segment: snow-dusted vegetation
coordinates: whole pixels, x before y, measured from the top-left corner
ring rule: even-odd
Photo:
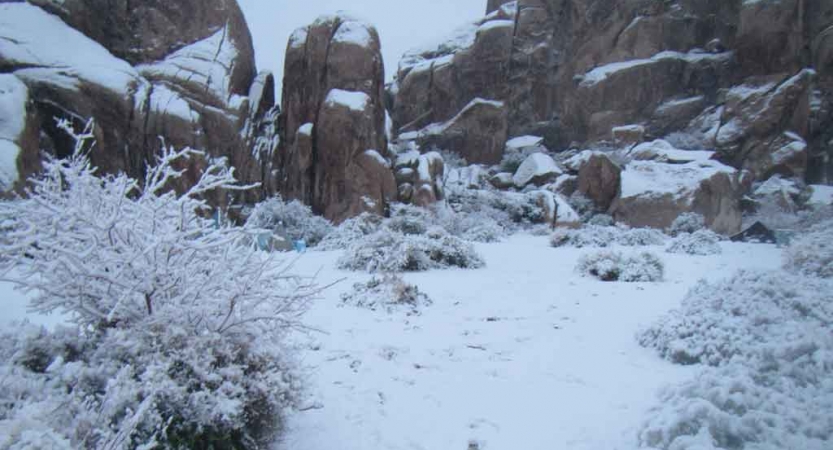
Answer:
[[[309,247],[314,247],[332,231],[332,225],[325,219],[312,213],[311,208],[296,200],[285,201],[278,196],[255,205],[250,215],[247,222],[251,227],[269,230],[276,234],[283,235],[292,240],[296,241],[303,240]]]
[[[447,233],[443,228],[430,228],[423,234],[406,234],[385,227],[352,243],[337,263],[342,269],[379,272],[423,271],[433,269],[454,267],[467,268],[479,268],[485,264],[471,244]]]
[[[661,356],[677,364],[701,364],[709,366],[692,380],[666,390],[640,435],[643,446],[665,449],[725,449],[744,448],[777,449],[786,448],[827,449],[833,436],[833,389],[829,377],[833,361],[833,287],[828,280],[811,278],[774,271],[742,271],[727,280],[715,283],[701,283],[691,290],[679,310],[675,310],[641,333],[639,339],[643,345],[656,349]]]
[[[682,253],[692,255],[708,255],[719,254],[723,251],[720,245],[720,236],[709,230],[702,229],[691,233],[687,232],[676,233],[678,237],[674,238],[666,250],[669,253]]]
[[[0,343],[0,445],[4,448],[199,448],[203,447],[250,448],[268,443],[282,429],[284,411],[299,402],[301,383],[295,372],[292,353],[282,345],[282,336],[300,326],[299,319],[317,289],[310,281],[289,274],[285,265],[253,249],[251,228],[217,226],[203,215],[208,208],[203,196],[217,189],[239,189],[230,170],[220,161],[209,164],[197,182],[181,196],[165,188],[183,173],[173,168],[185,159],[203,157],[195,151],[165,149],[142,183],[123,175],[99,177],[82,152],[90,131],[79,139],[75,154],[64,160],[46,159],[42,176],[35,179],[28,197],[0,203],[5,238],[0,242],[0,276],[31,296],[31,309],[42,314],[56,311],[68,314],[73,324],[50,331],[25,324],[6,329]]]
[[[602,250],[584,255],[579,259],[576,269],[582,275],[594,277],[602,281],[645,282],[651,282],[662,281],[664,274],[664,265],[661,259],[653,253],[647,252],[625,255],[619,252],[607,250]]]
[[[785,253],[784,268],[789,271],[810,276],[829,278],[833,277],[833,221],[826,221],[812,227],[809,231],[795,238]]]
[[[389,273],[379,276],[375,276],[365,283],[354,283],[352,290],[346,293],[342,294],[341,298],[344,304],[360,308],[364,308],[374,311],[382,309],[390,313],[403,309],[408,315],[419,314],[423,307],[431,306],[432,301],[417,286],[407,283],[398,275]]]
[[[556,230],[550,237],[550,242],[553,247],[569,246],[578,248],[587,247],[607,247],[613,245],[618,245],[631,247],[664,245],[668,239],[663,233],[657,230],[644,228],[633,228],[609,226],[588,225],[578,229],[568,229],[564,228]]]

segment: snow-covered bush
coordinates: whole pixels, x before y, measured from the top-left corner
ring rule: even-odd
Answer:
[[[667,390],[639,436],[643,447],[663,449],[770,449],[795,448],[820,450],[830,448],[833,432],[833,386],[829,377],[833,362],[833,285],[830,280],[804,277],[783,272],[741,271],[728,280],[711,284],[703,282],[690,291],[681,308],[670,313],[639,335],[640,344],[656,349],[662,357],[679,364],[702,364],[709,365],[695,379]]]
[[[595,277],[602,281],[645,282],[662,281],[664,274],[664,266],[661,260],[654,254],[647,252],[625,256],[618,252],[605,250],[581,256],[576,269],[582,275]]]
[[[0,246],[0,279],[12,282],[32,297],[30,306],[39,313],[58,311],[68,314],[77,326],[52,333],[29,329],[15,330],[0,338],[0,429],[4,448],[20,448],[35,444],[31,430],[61,446],[67,444],[73,448],[238,448],[265,445],[280,430],[284,411],[298,402],[298,383],[293,373],[291,355],[281,343],[283,334],[295,327],[316,289],[309,282],[286,273],[286,267],[247,245],[259,230],[216,226],[208,217],[204,196],[219,189],[237,189],[232,171],[219,161],[210,162],[193,186],[181,195],[165,189],[185,172],[173,169],[189,158],[203,156],[196,151],[163,149],[156,166],[148,168],[143,184],[124,175],[98,177],[82,151],[85,135],[77,137],[76,153],[64,161],[46,158],[42,177],[32,180],[27,197],[0,203],[0,221],[8,230]]]
[[[363,213],[358,216],[346,220],[336,227],[315,247],[319,250],[339,250],[348,248],[350,245],[363,238],[378,231],[382,225],[383,218],[377,215],[369,213]]]
[[[833,277],[833,221],[827,221],[813,227],[807,232],[801,234],[792,240],[784,254],[784,268],[789,271],[811,276],[829,278]]]
[[[446,208],[438,207],[435,208],[435,216],[434,223],[448,231],[451,234],[468,241],[488,243],[498,242],[507,235],[507,230],[491,216],[480,211],[469,213],[458,213]]]
[[[688,213],[683,213],[674,220],[668,231],[670,235],[675,236],[684,233],[694,233],[705,228],[705,220],[703,216],[697,213],[690,212]]]
[[[616,238],[616,243],[620,245],[633,247],[640,246],[653,246],[664,245],[667,240],[667,236],[657,230],[649,228],[635,228],[622,230]]]
[[[763,358],[772,350],[771,345],[796,345],[803,341],[811,342],[824,329],[830,330],[833,323],[833,284],[828,280],[808,278],[780,272],[742,271],[727,280],[716,283],[701,282],[689,292],[680,309],[673,311],[649,328],[640,333],[639,341],[644,346],[656,349],[664,358],[679,364],[706,364],[715,366],[724,364],[736,357],[749,358]]]
[[[391,217],[384,221],[385,225],[392,230],[405,234],[414,235],[418,235],[425,234],[432,225],[434,221],[432,214],[428,209],[411,205],[401,204],[394,204],[391,208]]]
[[[602,226],[606,227],[615,225],[615,221],[613,217],[607,214],[595,214],[588,219],[587,225],[596,226]]]
[[[374,310],[383,308],[389,313],[402,308],[406,308],[409,316],[420,314],[421,308],[433,304],[427,295],[419,291],[418,287],[404,281],[398,274],[385,274],[380,277],[376,276],[366,283],[356,283],[351,291],[341,295],[343,304]]]
[[[694,255],[714,255],[723,253],[720,244],[720,236],[709,230],[700,230],[693,233],[679,233],[666,250],[666,252],[670,253]]]
[[[343,269],[376,272],[421,271],[451,267],[472,268],[482,267],[484,263],[471,244],[449,234],[440,228],[432,228],[424,235],[408,235],[382,227],[378,232],[358,240],[352,244],[338,262],[338,266]]]
[[[324,218],[313,214],[311,208],[296,200],[287,202],[278,196],[260,203],[254,208],[247,222],[251,227],[266,229],[281,234],[285,233],[291,240],[304,240],[308,246],[313,247],[332,231],[332,225]]]
[[[589,247],[598,247],[603,248],[614,244],[618,235],[620,230],[614,227],[588,226],[578,229],[573,229],[561,228],[556,230],[551,237],[550,242],[553,247],[557,247],[570,246],[578,248]]]
[[[478,215],[489,218],[509,231],[513,231],[520,225],[526,225],[542,222],[545,215],[544,211],[538,203],[536,197],[514,192],[501,192],[482,190],[463,190],[448,193],[447,201],[452,210],[462,215]]]
[[[602,248],[616,244],[624,246],[640,246],[663,245],[666,241],[666,236],[656,230],[644,228],[631,229],[622,227],[598,226],[591,225],[576,229],[557,229],[551,237],[550,243],[554,247],[570,246],[578,248],[589,247],[597,247]]]

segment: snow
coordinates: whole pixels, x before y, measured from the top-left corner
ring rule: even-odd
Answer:
[[[295,30],[290,36],[288,42],[288,47],[294,49],[301,48],[306,45],[307,40],[308,36],[308,27],[303,27]]]
[[[829,205],[833,204],[833,186],[823,185],[810,185],[812,193],[808,203],[812,205]]]
[[[780,164],[791,160],[807,150],[807,143],[801,138],[793,133],[785,133],[789,138],[793,139],[793,141],[772,153],[772,159],[774,164]]]
[[[654,64],[661,61],[668,60],[678,60],[690,63],[694,63],[705,60],[713,60],[717,61],[724,60],[732,56],[729,54],[713,54],[689,52],[690,53],[683,53],[671,51],[665,51],[646,59],[638,59],[607,64],[596,68],[586,73],[584,76],[580,86],[592,86],[604,81],[609,77],[619,72],[632,69],[638,67]]]
[[[41,81],[53,83],[66,89],[77,90],[82,82],[97,84],[120,95],[128,96],[133,86],[140,82],[139,74],[126,62],[113,56],[104,47],[68,26],[58,18],[28,3],[1,3],[0,8],[0,53],[8,66],[24,66],[28,68],[15,71],[16,75],[25,81]]]
[[[715,161],[702,161],[683,164],[669,164],[646,161],[634,161],[629,164],[622,173],[621,198],[628,198],[669,194],[679,199],[690,197],[700,186],[702,182],[719,173],[734,175],[735,169]]]
[[[651,160],[661,162],[679,163],[694,162],[705,162],[711,160],[716,152],[704,150],[683,150],[677,149],[667,141],[659,139],[654,141],[640,144],[629,151],[628,156],[641,160]]]
[[[239,53],[232,41],[228,36],[228,27],[224,27],[209,37],[180,49],[170,55],[162,61],[137,66],[138,71],[150,79],[165,78],[179,80],[188,84],[199,84],[225,106],[232,98],[231,87],[231,73]]]
[[[302,125],[301,125],[298,130],[298,134],[300,134],[308,136],[312,136],[314,125],[313,123],[306,123]]]
[[[12,141],[0,137],[0,192],[10,191],[19,180],[19,175],[17,165],[19,155],[21,151],[20,147]]]
[[[678,305],[698,279],[719,280],[740,267],[771,269],[780,264],[780,250],[770,245],[723,243],[725,254],[704,257],[664,254],[665,283],[604,283],[580,276],[572,270],[585,249],[549,249],[546,238],[518,235],[501,244],[476,244],[477,251],[486,258],[486,268],[474,270],[448,270],[402,275],[405,282],[416,286],[434,302],[420,309],[421,315],[363,309],[341,304],[341,293],[350,293],[355,282],[366,282],[372,277],[332,269],[340,252],[313,252],[305,254],[294,266],[301,274],[318,272],[321,283],[349,277],[325,293],[306,316],[307,324],[327,332],[314,334],[303,355],[314,391],[307,410],[289,417],[288,434],[275,450],[468,448],[470,440],[487,449],[623,449],[636,447],[636,434],[662,385],[679,383],[693,375],[697,369],[669,364],[636,343],[635,332]]]
[[[535,147],[541,145],[543,142],[543,137],[527,135],[513,138],[507,141],[505,145],[507,149],[517,149],[519,150],[530,147]]]
[[[0,329],[8,327],[15,322],[22,321],[27,321],[32,324],[52,328],[58,325],[69,323],[69,316],[56,313],[45,315],[29,311],[29,301],[32,295],[27,295],[16,289],[12,283],[4,281],[0,281],[0,296],[3,306],[3,313],[0,317]]]
[[[370,99],[368,95],[362,92],[349,91],[338,89],[331,89],[328,94],[325,100],[325,104],[330,107],[338,105],[345,106],[354,111],[361,112],[365,111],[370,101]]]
[[[477,33],[485,32],[493,29],[502,28],[514,28],[515,22],[511,20],[493,20],[484,23],[477,28]]]
[[[367,150],[363,153],[367,156],[375,160],[379,165],[383,167],[390,168],[390,164],[378,151],[374,150]]]
[[[369,25],[356,21],[350,20],[342,23],[339,27],[333,38],[334,42],[353,44],[365,48],[370,47],[373,40],[369,29]]]
[[[774,175],[754,189],[754,196],[783,195],[798,195],[801,191],[794,181],[782,178],[780,175]]]
[[[566,167],[572,171],[578,172],[584,164],[588,162],[593,156],[598,155],[605,155],[605,153],[599,151],[589,150],[585,150],[571,157],[564,162],[565,167]]]
[[[497,108],[504,108],[504,103],[500,101],[488,100],[480,98],[476,98],[471,101],[455,116],[451,119],[445,122],[429,124],[424,128],[420,130],[401,134],[399,138],[404,141],[415,140],[423,136],[438,135],[442,133],[472,109],[480,105],[488,105]]]
[[[549,175],[558,175],[563,174],[563,170],[559,167],[552,157],[543,153],[534,153],[527,158],[520,166],[513,177],[513,181],[517,187],[524,187],[538,177]]]
[[[175,116],[191,123],[199,123],[200,115],[197,111],[192,110],[188,102],[184,99],[176,92],[161,84],[155,84],[150,99],[150,110],[155,113]]]
[[[21,149],[16,143],[25,129],[25,120],[27,116],[26,107],[28,99],[28,90],[25,84],[16,76],[9,74],[0,74],[0,192],[10,190],[19,179],[17,163]]]

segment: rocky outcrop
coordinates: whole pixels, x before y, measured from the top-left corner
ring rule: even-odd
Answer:
[[[679,215],[688,212],[696,212],[704,217],[707,226],[716,232],[731,235],[740,231],[741,221],[740,199],[742,190],[738,184],[736,170],[715,161],[702,161],[683,164],[672,164],[649,161],[632,161],[622,172],[621,191],[609,210],[616,221],[635,227],[650,227],[662,229],[668,228]]]
[[[97,143],[89,156],[94,164],[107,173],[124,172],[140,179],[163,143],[177,147],[188,146],[206,151],[208,157],[224,157],[237,168],[237,177],[247,183],[264,181],[263,161],[270,159],[273,148],[260,147],[257,153],[253,148],[253,134],[246,131],[262,121],[275,100],[262,96],[256,108],[250,108],[248,96],[253,83],[255,66],[249,33],[236,2],[147,2],[133,9],[111,2],[69,0],[62,2],[37,2],[57,16],[29,3],[0,3],[0,69],[22,81],[28,90],[40,138],[27,140],[21,149],[24,156],[45,149],[62,157],[72,151],[73,143],[55,125],[55,117],[69,119],[79,128],[90,119],[94,120]],[[192,170],[177,187],[184,189],[198,175]],[[243,200],[257,200],[264,191],[250,191]],[[19,175],[24,178],[37,167],[23,162],[24,170]],[[191,169],[199,169],[203,163],[193,160]]]
[[[417,149],[413,148],[397,155],[395,166],[395,177],[398,185],[399,201],[423,207],[427,207],[444,198],[443,178],[445,171],[445,164],[441,155],[436,152],[430,152],[421,155]]]
[[[488,0],[486,16],[438,47],[413,50],[404,56],[390,93],[393,100],[393,119],[397,133],[408,133],[450,120],[476,97],[505,104],[509,137],[531,134],[543,136],[548,149],[563,149],[572,144],[585,147],[612,138],[622,146],[672,135],[687,148],[718,150],[718,159],[736,168],[750,170],[759,181],[776,173],[814,180],[833,178],[833,64],[833,7],[826,2],[783,0],[747,2],[739,0],[669,1],[635,0],[623,2],[612,0],[522,0],[511,2]],[[482,133],[474,131],[446,145],[452,151],[465,146],[466,139],[477,139]],[[644,137],[625,132],[623,126],[637,124],[645,129]],[[798,147],[799,138],[807,147],[783,160],[782,155]]]
[[[393,173],[387,158],[383,88],[384,73],[378,33],[372,26],[343,15],[321,17],[309,26],[295,31],[287,44],[281,115],[280,187],[284,197],[302,200],[329,219],[338,222],[365,211],[382,214],[397,195]]]

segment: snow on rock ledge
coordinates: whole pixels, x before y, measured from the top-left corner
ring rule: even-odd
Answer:
[[[360,112],[365,111],[371,100],[368,95],[362,92],[356,92],[337,89],[331,89],[325,100],[326,105],[332,107],[338,105],[344,106],[353,111]]]
[[[714,161],[699,161],[682,164],[668,164],[650,161],[634,161],[627,166],[621,175],[621,192],[611,207],[611,213],[617,220],[634,227],[667,228],[681,214],[687,212],[696,212],[704,216],[707,225],[716,232],[724,234],[732,234],[739,231],[741,223],[740,196],[735,169]]]
[[[518,188],[522,188],[530,184],[541,185],[553,180],[559,175],[563,174],[563,171],[555,162],[552,157],[542,153],[536,153],[529,156],[520,166],[513,177],[513,182]]]
[[[7,192],[13,189],[20,180],[20,174],[18,168],[19,161],[22,151],[20,144],[27,127],[27,103],[29,99],[29,93],[25,84],[14,75],[6,74],[0,74],[0,193]]]

